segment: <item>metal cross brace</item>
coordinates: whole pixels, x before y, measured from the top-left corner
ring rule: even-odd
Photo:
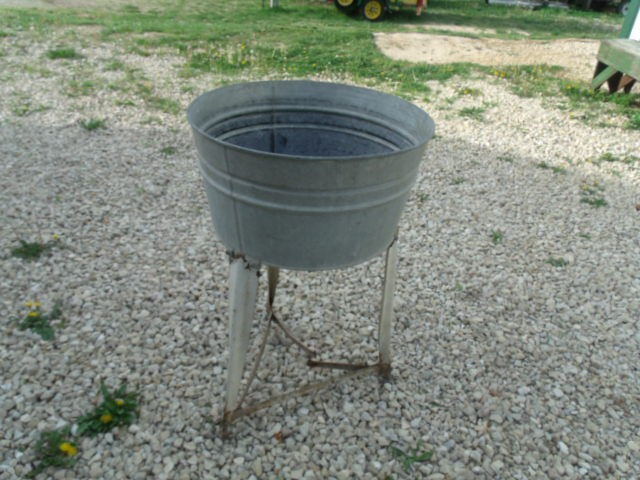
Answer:
[[[239,255],[230,254],[229,295],[229,355],[225,397],[225,410],[221,421],[223,436],[228,436],[228,426],[237,419],[286,400],[292,398],[325,388],[350,378],[376,372],[387,381],[390,377],[391,367],[391,352],[390,343],[397,260],[397,236],[388,247],[386,253],[382,298],[378,332],[379,362],[373,365],[315,361],[317,354],[294,335],[286,325],[274,314],[273,307],[279,275],[278,267],[268,266],[268,302],[265,316],[266,324],[259,350],[242,396],[240,390],[248,351],[250,332],[255,310],[260,270],[260,263]],[[307,366],[347,370],[345,374],[319,382],[305,385],[287,393],[244,407],[242,406],[249,393],[263,355],[272,323],[276,324],[284,334],[307,354]]]

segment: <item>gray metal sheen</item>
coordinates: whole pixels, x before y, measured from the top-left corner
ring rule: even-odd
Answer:
[[[193,131],[213,222],[217,234],[228,249],[266,264],[289,269],[320,270],[351,266],[365,261],[388,247],[393,240],[406,199],[415,180],[426,145],[434,133],[434,122],[423,110],[397,97],[367,89],[340,84],[308,81],[266,81],[227,86],[202,94],[188,108],[188,118]]]

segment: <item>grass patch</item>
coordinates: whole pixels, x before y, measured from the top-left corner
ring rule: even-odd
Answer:
[[[168,156],[173,155],[177,152],[177,148],[173,146],[165,146],[167,147],[163,147],[160,151],[163,155]]]
[[[31,114],[40,112],[48,110],[50,107],[42,105],[33,104],[29,98],[22,98],[12,103],[11,110],[16,116],[23,117],[27,116]]]
[[[68,96],[73,97],[89,96],[94,94],[98,86],[96,82],[92,80],[82,80],[82,81],[73,79],[68,82],[65,92]]]
[[[112,59],[105,63],[104,67],[103,67],[105,71],[121,71],[125,70],[126,66],[124,62],[118,59]]]
[[[560,166],[556,166],[550,165],[543,161],[544,162],[539,162],[536,166],[541,169],[547,170],[551,170],[553,173],[558,174],[565,174],[567,170],[564,167]]]
[[[569,262],[563,258],[559,257],[557,257],[549,256],[546,261],[546,262],[554,267],[558,268],[566,266],[570,263]]]
[[[40,335],[42,339],[48,341],[53,340],[55,336],[55,332],[51,322],[60,318],[62,314],[61,303],[57,301],[50,312],[46,314],[41,311],[41,306],[40,302],[27,302],[26,304],[30,309],[27,315],[19,322],[18,327],[21,330],[30,330]]]
[[[81,122],[81,126],[86,130],[88,131],[92,131],[106,128],[106,121],[107,120],[103,119],[92,118]]]
[[[603,196],[604,187],[596,181],[595,183],[591,184],[586,184],[582,185],[580,193],[581,197],[580,201],[596,208],[606,207],[609,204]]]
[[[482,91],[478,89],[469,87],[463,87],[465,88],[460,88],[455,92],[460,96],[466,96],[477,97],[482,95]]]
[[[622,163],[628,165],[634,164],[640,161],[640,157],[633,155],[627,155],[621,156],[606,152],[601,155],[601,156],[594,160],[590,160],[590,162],[599,165],[603,163]]]
[[[50,59],[54,60],[63,59],[79,59],[84,57],[73,48],[69,47],[63,47],[61,48],[51,49],[46,52],[46,56]]]
[[[495,37],[543,39],[566,38],[605,38],[616,36],[620,22],[619,16],[572,10],[546,9],[535,11],[486,4],[480,0],[434,1],[429,3],[429,15],[416,17],[411,8],[390,16],[383,22],[373,24],[343,15],[331,5],[303,0],[293,0],[277,9],[264,8],[253,0],[240,0],[224,3],[194,0],[189,2],[159,2],[149,11],[132,8],[91,10],[91,16],[82,10],[8,9],[0,20],[0,31],[34,31],[34,35],[45,35],[54,29],[86,25],[100,27],[101,41],[117,43],[125,50],[144,55],[170,51],[183,56],[182,76],[196,76],[206,73],[220,74],[229,82],[237,78],[330,78],[335,81],[345,80],[390,91],[406,98],[423,98],[431,92],[427,82],[448,80],[454,76],[467,77],[480,73],[491,74],[493,69],[467,63],[433,65],[390,60],[375,46],[374,33],[402,31],[415,26],[450,25],[492,29]],[[559,95],[563,81],[558,78],[559,67],[504,67],[492,73],[523,95]],[[169,113],[179,112],[178,104],[155,94],[144,101],[151,107]],[[48,51],[51,58],[81,58],[74,49],[66,47]],[[640,114],[634,115],[625,110],[630,128],[640,128]],[[477,96],[482,93],[472,88],[458,90],[459,95]],[[105,69],[127,70],[119,61],[112,60]],[[593,110],[591,101],[579,100],[583,112]],[[479,119],[482,112],[478,110],[461,113]],[[91,94],[96,87],[86,88],[79,85],[81,94]]]
[[[459,115],[463,117],[469,118],[473,120],[480,121],[484,121],[484,113],[486,112],[486,108],[482,107],[467,107],[459,110]]]

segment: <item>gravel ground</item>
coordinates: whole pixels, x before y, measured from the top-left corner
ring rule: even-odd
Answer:
[[[43,54],[70,32],[54,32],[35,42],[28,31],[0,38],[0,228],[0,300],[3,314],[0,326],[0,478],[22,478],[32,467],[34,443],[41,431],[66,425],[96,405],[101,380],[112,388],[124,381],[141,392],[141,416],[133,426],[80,442],[80,461],[70,470],[51,469],[37,478],[69,479],[324,478],[531,479],[547,478],[634,479],[640,478],[640,331],[640,163],[593,162],[606,152],[620,157],[640,151],[640,132],[593,125],[547,101],[513,96],[504,80],[486,77],[432,84],[432,101],[421,105],[436,119],[437,136],[431,143],[401,224],[392,383],[380,384],[375,377],[360,378],[238,421],[232,440],[222,441],[214,424],[221,411],[226,358],[227,258],[212,230],[184,110],[194,96],[224,81],[211,76],[180,78],[182,59],[167,53],[139,57],[118,46],[83,41],[80,30],[74,43],[83,60],[50,60]],[[294,331],[332,359],[374,360],[382,258],[348,270],[319,273],[284,272],[277,307]],[[323,376],[309,373],[297,348],[274,337],[267,348],[255,399]],[[48,343],[32,332],[17,330],[14,318],[26,314],[25,301],[39,299],[47,311],[58,298],[63,301],[64,323],[56,325],[56,339]],[[124,77],[122,69],[108,69],[114,58],[145,73],[153,95],[177,101],[177,112],[164,113],[134,92],[108,88]],[[49,239],[56,233],[63,247],[32,263],[9,256],[19,240]],[[406,474],[389,446],[408,451],[420,444],[435,455]],[[609,205],[598,209],[581,201],[590,190],[599,191]],[[106,128],[89,131],[80,124],[91,118],[106,119]],[[486,109],[481,120],[460,115],[470,106]],[[80,83],[89,78],[96,84],[83,93]],[[474,87],[476,96],[457,93]]]

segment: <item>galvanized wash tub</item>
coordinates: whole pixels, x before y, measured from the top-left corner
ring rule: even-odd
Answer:
[[[228,249],[271,266],[293,269],[318,270],[351,266],[365,261],[388,247],[394,237],[405,202],[416,177],[426,144],[434,135],[434,122],[424,111],[400,98],[367,89],[339,84],[307,81],[267,81],[241,84],[219,88],[201,95],[188,108],[188,118],[193,131],[213,222],[217,234]]]

